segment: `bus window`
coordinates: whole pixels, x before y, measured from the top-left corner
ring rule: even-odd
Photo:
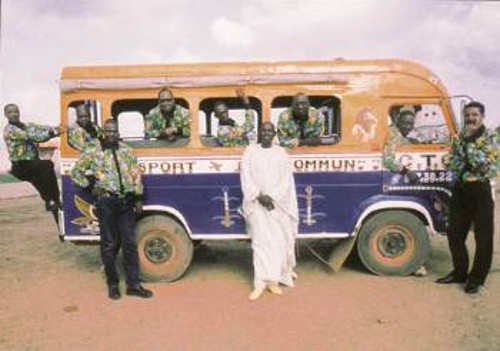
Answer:
[[[246,146],[248,139],[253,139],[256,134],[261,116],[262,106],[261,102],[257,98],[249,97],[250,105],[250,111],[247,112],[239,98],[235,97],[225,97],[221,98],[209,98],[202,101],[199,108],[199,133],[201,137],[202,144],[206,146],[216,147],[223,146]],[[228,119],[227,126],[220,125],[219,121],[216,117],[214,111],[218,104],[224,104],[228,110]],[[238,129],[238,136],[230,139],[225,136],[235,128]],[[250,118],[252,123],[247,122],[246,118]],[[218,130],[220,139],[218,138]]]
[[[446,144],[450,139],[450,134],[444,118],[443,112],[441,108],[438,104],[403,104],[392,106],[389,111],[389,120],[390,124],[396,126],[403,135],[410,143],[419,144]],[[404,125],[407,118],[409,131],[404,130]],[[398,120],[403,117],[405,120]],[[409,117],[404,117],[406,115]]]
[[[133,111],[128,112],[123,112],[119,114],[116,118],[118,122],[120,134],[121,138],[125,141],[130,140],[138,140],[143,139],[144,135],[144,130],[143,115],[139,112]]]
[[[95,100],[77,100],[71,102],[68,107],[68,125],[70,129],[76,128],[77,112],[76,114],[77,106],[82,104],[86,104],[89,108],[90,112],[91,122],[96,125],[101,125],[102,123],[101,109],[101,105],[99,101]],[[75,149],[79,149],[77,145],[73,145],[71,140],[68,136],[68,145]]]
[[[144,118],[152,109],[156,107],[158,103],[158,99],[128,99],[126,100],[118,100],[113,103],[111,109],[113,118],[117,119],[119,126],[121,138],[132,147],[137,148],[150,148],[177,147],[185,145],[190,141],[186,138],[180,138],[174,141],[169,141],[151,138],[152,139],[145,139]],[[187,100],[175,98],[175,103],[187,109],[188,105]]]
[[[340,99],[334,96],[322,95],[323,96],[312,95],[308,95],[310,106],[318,109],[322,116],[324,123],[323,134],[321,137],[321,144],[337,144],[341,138],[341,132]],[[271,112],[271,121],[277,126],[281,114],[285,111],[290,108],[292,104],[293,96],[279,96],[272,101]]]

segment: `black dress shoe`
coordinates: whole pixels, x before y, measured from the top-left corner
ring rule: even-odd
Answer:
[[[436,280],[436,283],[441,284],[464,283],[466,281],[466,277],[458,276],[453,272],[452,272],[447,275]]]
[[[146,289],[140,285],[137,286],[133,288],[127,288],[126,293],[127,295],[140,297],[143,298],[149,298],[153,296],[153,295],[152,291]]]
[[[470,294],[475,294],[479,292],[481,285],[481,284],[476,283],[469,280],[466,285],[464,289],[465,293]]]
[[[113,300],[117,300],[120,299],[121,295],[118,286],[108,286],[108,297]]]

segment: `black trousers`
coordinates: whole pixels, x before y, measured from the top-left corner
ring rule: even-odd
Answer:
[[[494,204],[492,195],[490,182],[471,182],[469,183],[457,183],[454,187],[451,201],[450,212],[450,224],[447,232],[449,245],[452,257],[455,275],[461,277],[468,277],[469,280],[478,284],[483,284],[488,274],[491,267],[493,252],[494,214]],[[466,242],[467,236],[472,224],[474,225],[474,234],[476,246],[476,250],[471,271],[469,272],[469,257]]]
[[[139,286],[139,270],[138,257],[135,228],[136,228],[136,221],[134,209],[134,200],[132,197],[123,199],[110,195],[104,195],[99,197],[97,204],[97,215],[99,222],[101,239],[100,244],[101,258],[105,268],[108,286],[113,286],[118,285],[119,281],[118,273],[116,267],[116,258],[121,246],[123,257],[123,265],[126,277],[126,283],[128,287],[133,288]]]
[[[20,180],[29,182],[34,186],[41,196],[43,200],[47,203],[50,201],[54,201],[59,204],[60,194],[54,169],[54,165],[52,161],[48,160],[27,160],[23,161],[16,161],[12,162],[11,174]]]

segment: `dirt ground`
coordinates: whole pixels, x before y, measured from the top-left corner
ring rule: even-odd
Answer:
[[[193,262],[186,275],[175,283],[146,284],[155,294],[154,298],[146,300],[125,296],[121,300],[112,301],[107,298],[97,246],[80,246],[59,242],[54,223],[37,197],[0,200],[0,350],[468,350],[500,350],[500,255],[497,234],[494,262],[490,278],[481,293],[475,296],[466,295],[458,285],[441,286],[432,282],[450,270],[450,261],[445,237],[433,237],[431,257],[427,265],[430,274],[424,277],[378,277],[367,272],[356,259],[351,259],[338,274],[332,274],[301,245],[298,263],[296,287],[286,289],[283,296],[266,295],[253,303],[247,299],[252,283],[251,249],[248,242],[202,244],[195,252]],[[500,210],[496,209],[497,229]]]

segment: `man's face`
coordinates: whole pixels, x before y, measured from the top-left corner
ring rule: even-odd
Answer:
[[[214,108],[214,112],[215,116],[218,120],[223,121],[229,119],[229,115],[227,106],[223,104],[219,104]]]
[[[476,131],[480,129],[483,124],[483,121],[484,117],[481,113],[479,108],[477,107],[469,107],[464,110],[465,125],[468,132],[471,134],[475,133]]]
[[[401,115],[400,115],[397,122],[397,126],[403,136],[405,137],[414,129],[415,121],[415,117],[413,114],[409,113],[405,113]]]
[[[104,131],[105,141],[110,144],[118,143],[119,135],[118,127],[117,123],[110,122],[112,123],[106,123],[104,126]]]
[[[264,124],[263,124],[260,130],[260,137],[262,145],[270,145],[275,135],[275,129],[272,123],[266,123]]]
[[[294,117],[298,117],[299,118],[304,119],[308,117],[309,109],[310,105],[309,100],[307,96],[302,94],[301,94],[294,96],[294,100],[292,104],[292,110]]]
[[[77,108],[76,112],[77,116],[77,124],[82,127],[85,127],[91,124],[91,119],[89,110],[83,105],[78,105]]]
[[[159,95],[159,101],[160,111],[163,113],[171,113],[174,109],[175,105],[175,101],[173,95],[168,91],[162,91]]]
[[[19,123],[20,119],[20,114],[19,109],[17,105],[8,105],[5,109],[5,115],[9,122],[10,123]]]

